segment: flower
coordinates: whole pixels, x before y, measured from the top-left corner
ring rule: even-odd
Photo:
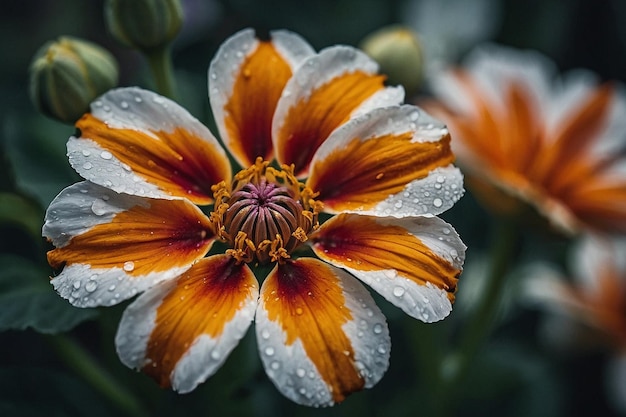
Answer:
[[[568,343],[606,348],[614,356],[607,374],[609,381],[608,389],[614,404],[622,410],[626,412],[626,391],[624,383],[626,379],[626,261],[623,255],[626,248],[626,239],[601,239],[596,236],[585,236],[574,248],[571,265],[574,281],[568,280],[561,276],[539,274],[527,281],[526,295],[532,302],[553,313],[550,321],[546,321],[547,325],[554,323],[558,325],[547,327],[551,339],[561,338],[553,341],[561,344]]]
[[[591,73],[579,70],[557,79],[553,77],[555,70],[551,62],[538,53],[490,45],[475,50],[468,58],[465,67],[448,71],[432,80],[437,103],[423,104],[427,110],[447,123],[455,139],[454,150],[473,190],[490,208],[508,215],[521,213],[527,203],[562,231],[572,234],[583,230],[620,233],[626,233],[626,190],[624,133],[626,129],[626,100],[621,87],[610,83],[599,85]]]
[[[358,278],[410,315],[426,322],[441,320],[450,312],[466,248],[452,227],[435,216],[452,206],[462,193],[462,174],[453,166],[449,135],[444,126],[413,105],[400,105],[402,89],[384,86],[373,61],[360,51],[346,46],[333,46],[316,54],[300,36],[286,31],[273,31],[269,41],[259,41],[252,30],[243,30],[224,42],[209,68],[209,97],[221,138],[242,169],[233,175],[227,154],[210,131],[175,102],[140,88],[121,88],[103,95],[77,124],[81,135],[68,139],[69,164],[87,180],[64,189],[48,207],[43,233],[56,247],[47,254],[50,265],[63,270],[51,280],[58,293],[78,307],[113,305],[142,292],[124,311],[115,341],[122,362],[151,376],[163,386],[182,392],[191,391],[219,368],[254,320],[259,351],[267,374],[281,392],[296,403],[321,407],[341,401],[351,392],[375,385],[388,367],[390,343],[386,320]],[[259,291],[258,280],[270,268]]]

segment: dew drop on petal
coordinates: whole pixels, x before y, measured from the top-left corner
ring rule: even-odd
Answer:
[[[265,354],[268,356],[272,356],[274,355],[275,351],[273,347],[266,347],[265,350]]]
[[[403,287],[397,286],[393,289],[393,295],[397,297],[401,297],[404,295],[405,291],[405,290]]]
[[[93,168],[93,164],[90,162],[85,162],[83,165],[83,169],[87,170],[91,170],[89,169]]]
[[[101,158],[107,160],[113,159],[112,158],[113,155],[110,152],[106,151],[102,151],[100,155]]]
[[[99,199],[95,199],[92,204],[91,207],[93,213],[97,216],[101,216],[105,214],[107,210],[106,209],[106,204],[103,200]]]
[[[306,371],[302,368],[298,368],[296,371],[296,375],[301,378],[305,377],[306,373]]]
[[[381,324],[377,323],[378,324],[375,324],[373,328],[373,332],[376,334],[378,334],[382,333],[383,329],[383,326]]]
[[[135,266],[133,261],[128,261],[124,263],[123,267],[124,271],[130,272],[133,271]]]
[[[95,291],[97,288],[97,283],[94,281],[89,281],[85,286],[85,290],[90,293]]]
[[[270,338],[270,333],[267,329],[263,329],[261,332],[261,337],[266,340]]]
[[[81,282],[78,280],[77,280],[73,282],[73,286],[75,289],[79,289],[81,285]]]
[[[433,201],[433,205],[438,208],[442,206],[443,205],[443,201],[439,198],[435,198]]]
[[[218,350],[213,350],[211,353],[211,358],[214,360],[216,360],[220,359],[221,356]]]

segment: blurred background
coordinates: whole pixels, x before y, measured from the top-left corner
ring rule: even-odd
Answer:
[[[468,193],[453,209],[441,216],[454,225],[468,247],[466,269],[459,283],[458,303],[448,320],[428,326],[407,317],[383,300],[377,299],[389,321],[393,346],[390,367],[382,381],[370,390],[354,394],[342,404],[329,409],[309,409],[291,403],[277,392],[262,370],[253,335],[248,335],[219,372],[191,394],[181,395],[159,389],[150,379],[124,367],[116,356],[113,343],[116,326],[125,305],[107,309],[80,310],[69,307],[46,283],[51,272],[46,262],[47,243],[40,237],[44,210],[57,192],[79,179],[66,162],[65,143],[74,128],[39,115],[28,98],[28,66],[39,46],[64,34],[93,41],[108,49],[120,62],[120,85],[152,87],[150,74],[141,54],[117,43],[105,31],[102,0],[3,0],[0,10],[0,118],[0,406],[0,416],[100,416],[123,415],[100,391],[85,383],[75,365],[84,360],[93,361],[136,398],[147,415],[242,416],[429,416],[428,355],[439,355],[454,337],[480,288],[482,263],[492,225],[489,216]],[[626,81],[626,0],[320,0],[316,1],[182,0],[185,17],[184,27],[173,45],[173,59],[181,103],[208,126],[213,127],[207,96],[206,73],[209,63],[222,41],[240,29],[251,26],[261,33],[282,27],[299,33],[317,49],[336,44],[359,45],[368,34],[387,25],[401,23],[415,30],[427,46],[426,64],[433,68],[460,60],[472,47],[485,41],[540,51],[554,60],[561,72],[579,67],[594,71],[603,80]],[[455,404],[451,416],[622,416],[606,394],[609,354],[601,350],[564,349],[548,342],[542,329],[542,313],[528,307],[517,295],[519,284],[513,267],[496,328],[475,359],[462,386],[442,398]],[[569,242],[551,236],[532,234],[518,257],[526,263],[547,258],[552,262],[564,262]],[[428,95],[426,85],[415,95]]]

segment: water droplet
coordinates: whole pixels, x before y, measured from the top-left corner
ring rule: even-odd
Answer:
[[[379,345],[377,349],[377,350],[380,354],[384,354],[388,351],[387,350],[383,345]]]
[[[73,282],[73,286],[75,289],[79,289],[81,285],[81,282],[78,280],[77,280]]]
[[[111,292],[115,290],[116,286],[115,285],[111,285],[110,287],[109,285],[108,291],[112,291]]]
[[[87,157],[91,155],[91,151],[90,151],[86,149],[82,150],[82,152],[83,156]]]
[[[306,373],[306,371],[302,368],[298,368],[296,371],[296,375],[301,378],[305,377]]]
[[[91,208],[93,213],[97,216],[101,216],[105,214],[106,214],[107,210],[106,211],[107,204],[106,202],[100,199],[95,199],[92,204]]]
[[[380,323],[376,323],[373,328],[373,332],[376,334],[378,334],[382,333],[383,329],[383,327]]]
[[[295,313],[298,315],[302,315],[303,313],[303,312],[302,308],[298,308],[300,307],[296,308]]]
[[[302,387],[299,389],[299,393],[303,395],[307,394],[306,393],[306,389],[303,387]]]
[[[455,249],[451,249],[450,251],[450,255],[453,257],[457,257],[458,255],[458,251]]]
[[[438,208],[442,206],[443,205],[443,201],[439,198],[435,198],[433,201],[433,205]]]
[[[112,154],[110,152],[106,151],[102,151],[100,155],[101,158],[107,160],[113,159],[112,158]]]
[[[213,80],[217,79],[217,74],[214,72],[212,72],[210,76],[212,80],[213,78]]]
[[[266,347],[265,350],[265,354],[268,356],[272,356],[274,355],[275,351],[273,347]]]
[[[402,297],[405,293],[405,288],[398,286],[396,286],[393,290],[393,295],[397,297]]]
[[[120,104],[121,108],[124,109],[128,109],[129,107],[129,106],[128,102],[124,101],[123,100]]]
[[[130,272],[133,271],[135,266],[133,261],[128,261],[124,263],[123,267],[124,271]]]
[[[143,101],[141,97],[139,96],[135,96],[134,100],[136,101],[134,102],[141,103]]]
[[[278,370],[280,367],[280,363],[277,361],[273,361],[270,365],[271,369],[276,370]]]
[[[417,121],[419,117],[419,112],[415,111],[414,111],[410,114],[410,120],[415,121]]]
[[[270,333],[267,329],[263,329],[261,332],[261,337],[266,340],[270,338]]]
[[[107,112],[110,112],[111,111],[111,107],[107,105],[105,105],[104,107],[103,105],[103,110]]]
[[[449,232],[451,232],[449,228],[443,228],[442,230],[443,234],[447,235],[451,233]]]
[[[221,356],[218,350],[213,350],[211,353],[211,358],[214,360],[216,360],[220,359]]]
[[[90,293],[95,291],[97,287],[97,283],[94,281],[89,281],[85,286],[85,290]]]
[[[392,279],[397,277],[397,271],[395,270],[384,270],[383,273],[384,274],[386,278]]]
[[[93,164],[90,162],[85,162],[83,165],[83,169],[87,170],[91,170],[89,169],[93,168]]]

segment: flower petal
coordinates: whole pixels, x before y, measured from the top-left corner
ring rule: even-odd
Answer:
[[[353,212],[372,215],[401,217],[432,214],[436,215],[450,208],[463,194],[463,177],[458,169],[450,165],[454,158],[450,146],[450,137],[446,128],[417,107],[407,105],[399,107],[391,107],[374,110],[353,120],[335,131],[327,141],[318,149],[312,162],[307,186],[319,193],[318,199],[323,202],[326,212]]]
[[[53,268],[63,267],[63,271],[51,281],[57,291],[74,305],[81,307],[115,304],[131,297],[160,281],[174,278],[191,266],[193,262],[207,253],[214,239],[209,220],[197,207],[185,200],[153,200],[117,193],[89,182],[82,182],[66,188],[53,201],[46,212],[43,236],[48,238],[56,248],[48,252],[48,261]]]
[[[266,372],[280,391],[290,399],[300,404],[312,406],[327,406],[343,400],[349,393],[372,386],[378,382],[388,367],[390,348],[390,339],[385,319],[369,294],[363,286],[345,272],[312,258],[300,258],[275,267],[263,283],[260,300],[256,315],[256,331],[259,349]]]
[[[400,104],[405,96],[402,87],[384,87],[384,76],[376,74],[378,67],[376,63],[359,50],[345,46],[335,46],[321,51],[318,55],[311,57],[302,64],[285,87],[275,112],[272,131],[277,160],[285,164],[294,164],[296,174],[304,175],[316,149],[326,140],[333,130],[357,115],[376,107]]]
[[[163,387],[170,387],[181,393],[189,392],[216,372],[247,331],[253,319],[258,297],[258,284],[252,272],[245,264],[237,265],[233,258],[227,255],[216,255],[201,260],[176,280],[164,283],[145,292],[126,309],[121,320],[116,337],[117,352],[124,364],[144,372],[153,378]]]
[[[109,91],[91,104],[91,112],[79,120],[76,125],[81,133],[80,137],[71,137],[67,145],[70,164],[84,178],[118,192],[149,197],[173,199],[184,197],[198,204],[209,204],[213,198],[211,186],[223,180],[230,179],[231,173],[228,159],[224,151],[209,130],[177,103],[149,91],[136,88],[123,88]]]
[[[258,41],[252,28],[239,32],[224,42],[211,63],[209,71],[209,94],[212,110],[223,141],[236,159],[244,167],[252,166],[258,156],[269,161],[273,155],[271,135],[271,123],[275,108],[284,87],[296,67],[306,58],[315,53],[311,46],[298,35],[285,31],[271,32],[271,41]]]
[[[447,316],[451,310],[458,279],[461,272],[465,254],[465,246],[451,226],[438,218],[381,218],[348,214],[341,214],[327,221],[310,239],[314,251],[322,259],[336,266],[343,268],[370,286],[388,300],[411,316],[426,322],[438,321]]]

